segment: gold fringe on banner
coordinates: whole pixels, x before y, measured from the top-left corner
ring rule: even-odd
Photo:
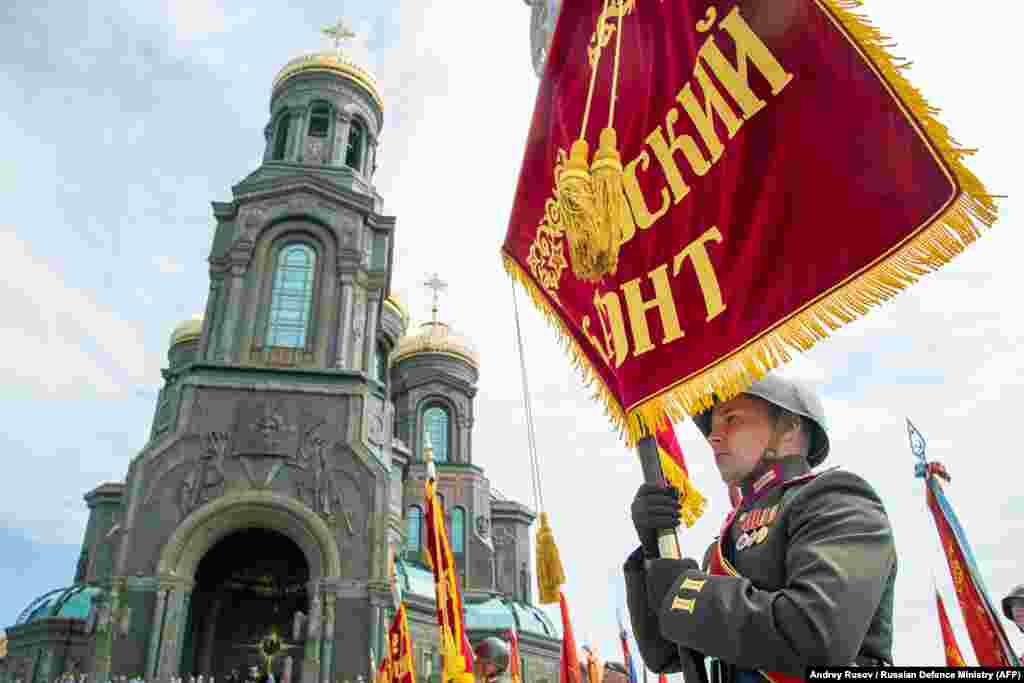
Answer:
[[[679,491],[679,508],[681,520],[688,529],[703,515],[707,500],[693,484],[686,473],[659,445],[658,452],[663,474],[668,483]]]
[[[553,533],[549,525],[547,513],[543,511],[540,515],[540,525],[536,534],[537,558],[536,565],[540,604],[550,604],[558,601],[560,586],[565,583],[566,579],[559,552],[554,540]]]
[[[935,116],[939,110],[929,105],[919,91],[902,75],[910,63],[900,62],[887,51],[894,44],[863,15],[854,12],[863,5],[860,0],[815,0],[819,6],[863,54],[945,166],[959,188],[958,196],[924,228],[870,265],[729,355],[632,408],[627,415],[591,364],[589,358],[534,281],[510,256],[502,252],[505,270],[525,288],[547,319],[558,331],[563,345],[613,422],[631,447],[640,437],[654,435],[658,424],[666,417],[675,422],[710,407],[716,395],[723,401],[737,395],[770,371],[791,360],[793,350],[806,351],[840,327],[863,316],[927,274],[938,270],[981,236],[982,227],[991,227],[997,218],[996,195],[989,194],[983,184],[962,162],[976,150],[961,148]]]

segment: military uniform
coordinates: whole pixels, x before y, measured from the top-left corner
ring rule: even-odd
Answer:
[[[716,658],[711,670],[720,681],[784,680],[790,676],[803,676],[808,665],[883,665],[892,663],[892,620],[896,559],[892,529],[881,501],[867,481],[841,469],[812,473],[804,457],[793,456],[777,462],[762,461],[742,484],[742,501],[726,520],[721,535],[706,554],[702,572],[694,567],[681,572],[659,605],[649,605],[645,565],[641,548],[625,562],[627,598],[637,641],[647,666],[658,673],[681,671],[680,648],[696,659],[698,672],[704,673],[703,657]]]

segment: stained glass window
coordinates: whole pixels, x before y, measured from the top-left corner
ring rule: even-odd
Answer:
[[[417,506],[412,506],[408,509],[407,516],[407,544],[406,548],[408,552],[415,553],[419,551],[421,542],[422,510]]]
[[[452,552],[455,554],[463,554],[465,545],[464,539],[465,531],[465,510],[461,507],[455,507],[452,512],[451,525],[451,536]]]
[[[439,406],[433,406],[424,411],[424,421],[430,440],[433,452],[433,458],[435,462],[448,462],[449,430],[448,425],[449,419],[447,410]]]
[[[357,119],[352,119],[350,123],[345,162],[346,165],[356,170],[361,170],[362,162],[364,138],[365,136],[363,125]]]
[[[292,244],[282,249],[279,254],[277,266],[274,275],[269,323],[267,333],[266,346],[273,347],[303,348],[306,344],[312,305],[316,255],[312,248],[303,244]]]
[[[289,130],[291,117],[286,113],[281,117],[277,126],[273,159],[278,160],[284,159],[287,151],[288,134]]]

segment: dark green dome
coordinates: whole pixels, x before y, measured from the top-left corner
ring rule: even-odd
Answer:
[[[101,589],[97,587],[80,584],[51,591],[35,599],[21,612],[14,625],[22,625],[50,617],[87,619],[91,607],[93,596],[99,593]]]
[[[520,633],[527,633],[561,641],[562,633],[555,623],[541,608],[499,596],[492,596],[481,601],[471,601],[464,599],[465,624],[467,631],[479,630],[494,631],[513,629]],[[435,595],[434,581],[432,571],[416,563],[401,561],[396,563],[403,593],[411,593],[433,600]]]

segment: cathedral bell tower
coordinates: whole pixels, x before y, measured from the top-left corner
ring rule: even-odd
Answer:
[[[209,258],[210,286],[205,312],[180,324],[173,333],[150,441],[129,467],[114,561],[96,581],[109,582],[112,611],[132,610],[133,636],[96,645],[105,672],[137,672],[153,680],[196,670],[219,678],[259,662],[280,679],[285,663],[295,683],[318,683],[362,675],[367,651],[381,639],[382,606],[390,602],[388,548],[401,538],[401,500],[392,501],[392,409],[388,391],[388,357],[406,327],[400,308],[389,299],[395,219],[382,214],[382,202],[373,185],[383,103],[374,77],[342,50],[341,41],[353,35],[340,23],[325,30],[335,41],[335,48],[292,59],[273,78],[262,165],[232,188],[231,201],[213,202],[216,229]],[[274,641],[281,654],[255,657],[262,643]],[[346,615],[345,629],[336,628],[335,614]]]
[[[273,80],[263,165],[233,188],[233,201],[212,203],[217,226],[210,262],[211,285],[200,349],[201,359],[240,365],[354,370],[364,372],[373,366],[375,350],[374,332],[390,280],[395,218],[381,215],[382,201],[372,183],[382,119],[382,102],[374,77],[338,47],[298,57],[287,63]],[[352,35],[340,24],[327,30],[339,41]]]

